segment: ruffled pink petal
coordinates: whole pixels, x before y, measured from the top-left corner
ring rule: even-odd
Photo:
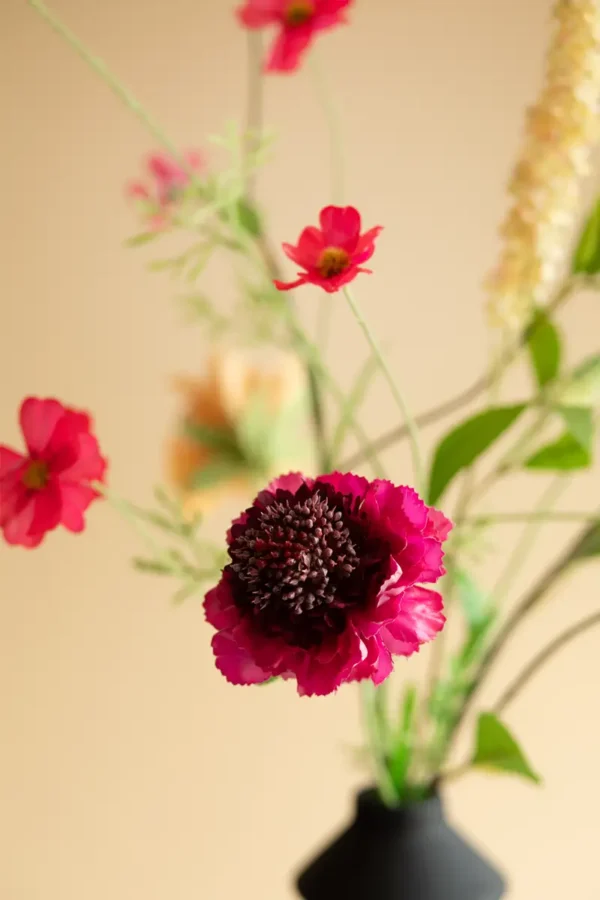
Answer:
[[[281,20],[285,9],[285,0],[249,0],[246,5],[237,9],[236,13],[241,23],[249,28],[260,28],[264,26]]]
[[[366,478],[350,473],[342,473],[337,471],[326,475],[319,476],[316,480],[317,483],[325,484],[329,485],[337,492],[344,495],[351,495],[355,498],[362,498],[367,494],[370,484]]]
[[[420,650],[420,643],[415,639],[413,631],[402,624],[398,623],[391,623],[379,631],[379,637],[385,645],[394,656],[410,656]]]
[[[240,621],[240,615],[238,610],[234,603],[233,596],[225,575],[218,584],[206,594],[204,601],[204,607],[206,620],[217,629],[233,629]]]
[[[301,58],[314,37],[314,30],[310,21],[304,25],[288,28],[283,28],[273,43],[270,54],[265,67],[267,72],[291,72],[296,70],[300,64]]]
[[[236,628],[232,630],[223,630],[214,635],[212,641],[212,647],[216,660],[216,666],[230,683],[237,685],[246,685],[262,683],[272,677],[272,673],[260,668],[252,657],[249,649],[240,639],[244,633]]]
[[[293,494],[304,484],[308,484],[310,487],[314,483],[312,479],[305,477],[301,472],[291,472],[287,474],[279,476],[269,483],[266,490],[272,494],[279,490],[283,490],[288,491]]]
[[[395,621],[387,624],[380,634],[382,639],[393,653],[409,654],[402,649],[405,644],[406,649],[413,653],[421,644],[431,641],[442,629],[446,620],[443,611],[443,603],[441,595],[437,592],[421,587],[410,587],[405,590],[402,596],[402,608]]]
[[[367,649],[367,656],[353,669],[349,680],[354,681],[360,681],[368,678],[372,680],[376,685],[382,683],[391,673],[393,669],[393,660],[389,650],[378,636],[366,638],[364,642]]]
[[[325,246],[339,247],[352,254],[358,245],[361,223],[361,218],[359,213],[355,208],[350,206],[345,207],[329,206],[323,209],[320,214],[320,225],[323,232],[323,237]]]
[[[44,452],[53,435],[55,429],[65,413],[65,408],[56,399],[46,399],[42,400],[31,396],[23,402],[20,412],[20,425],[30,454],[38,456]]]
[[[448,537],[453,527],[453,523],[440,511],[430,506],[428,512],[428,516],[424,534],[429,537],[433,537],[440,541],[445,541]]]
[[[343,683],[349,679],[351,672],[367,657],[368,649],[356,630],[350,625],[338,639],[333,653],[325,648],[316,653],[306,650],[300,662],[296,664],[293,670],[297,680],[298,692],[300,696],[322,696],[332,693]]]

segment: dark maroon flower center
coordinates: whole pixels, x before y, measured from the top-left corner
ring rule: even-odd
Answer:
[[[309,20],[314,14],[314,4],[308,0],[291,0],[285,11],[285,19],[287,24],[293,27],[300,26]]]
[[[25,487],[32,490],[40,490],[44,488],[48,482],[49,472],[47,463],[42,460],[33,460],[28,465],[22,477],[22,481]]]
[[[265,507],[251,507],[246,524],[233,529],[234,539],[229,551],[232,561],[229,567],[236,605],[244,613],[252,615],[259,629],[270,636],[280,636],[293,646],[310,647],[320,644],[327,633],[342,633],[349,611],[365,602],[374,559],[366,527],[353,499],[319,487],[313,491],[305,487],[294,495],[279,490],[272,503]]]
[[[322,277],[328,279],[340,274],[350,265],[350,256],[343,248],[335,247],[327,247],[322,251],[317,264],[317,269]]]

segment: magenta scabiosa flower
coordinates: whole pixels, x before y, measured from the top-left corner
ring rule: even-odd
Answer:
[[[207,594],[204,603],[207,620],[218,630],[211,641],[218,668],[231,684],[257,684],[274,677],[296,680],[300,695],[326,695],[336,690],[342,683],[369,678],[378,685],[392,672],[394,655],[410,656],[442,629],[445,620],[441,595],[421,585],[434,582],[444,573],[442,545],[453,525],[441,512],[427,506],[413,489],[339,472],[312,479],[295,472],[276,479],[232,525],[227,537],[230,560],[218,585]]]

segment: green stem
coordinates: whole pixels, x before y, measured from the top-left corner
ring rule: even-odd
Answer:
[[[423,492],[423,469],[418,430],[402,394],[398,387],[389,367],[378,341],[370,329],[361,312],[350,290],[346,287],[343,291],[349,306],[359,326],[363,332],[385,378],[408,430],[414,471],[415,482],[418,490]]]
[[[183,167],[187,169],[185,162],[181,157],[180,150],[170,140],[161,126],[141,104],[122,82],[115,76],[102,59],[93,54],[67,26],[40,0],[27,0],[30,6],[43,18],[101,78],[153,136],[160,143],[167,148]]]
[[[505,689],[493,708],[494,713],[501,714],[537,673],[555,654],[576,638],[591,628],[600,624],[600,610],[574,624],[559,635],[538,652]]]
[[[377,709],[376,688],[368,678],[360,683],[361,704],[363,715],[363,724],[371,757],[374,765],[376,781],[380,797],[385,804],[391,807],[397,805],[399,801],[399,796],[389,771],[386,759],[386,749],[383,743]]]
[[[491,526],[497,524],[512,524],[522,522],[539,521],[550,522],[593,522],[598,521],[598,517],[595,513],[579,511],[537,511],[482,514],[468,518],[465,522],[470,525],[481,526]]]
[[[345,167],[344,144],[341,126],[337,108],[332,96],[326,76],[317,54],[313,53],[311,57],[311,68],[315,86],[315,92],[320,103],[327,127],[329,138],[329,154],[331,195],[333,204],[340,205],[343,201],[345,178]]]
[[[543,494],[535,510],[535,516],[529,521],[508,560],[505,567],[492,590],[490,604],[495,605],[501,602],[507,595],[515,582],[536,542],[539,532],[545,521],[544,517],[552,508],[568,485],[570,480],[561,475],[553,479]]]
[[[345,190],[345,162],[343,137],[337,107],[334,101],[326,75],[316,52],[311,57],[311,67],[315,89],[315,93],[322,110],[328,132],[331,202],[336,205],[342,205]],[[319,299],[318,304],[317,331],[317,342],[322,351],[326,353],[331,327],[331,322],[334,312],[334,306],[329,295],[324,293]]]
[[[414,421],[419,428],[423,428],[461,409],[480,397],[485,391],[493,388],[500,376],[517,358],[531,337],[534,325],[523,330],[517,338],[514,344],[508,347],[494,368],[481,376],[466,389],[454,397],[416,416]],[[596,282],[588,277],[572,277],[561,286],[545,311],[549,317],[555,314],[569,298],[577,287],[597,287]],[[405,423],[374,439],[369,448],[380,451],[384,450],[409,436],[409,429]],[[359,451],[344,462],[344,468],[353,468],[363,460],[363,451]]]
[[[285,309],[293,339],[297,342],[304,357],[318,378],[322,379],[334,400],[338,405],[340,409],[344,409],[346,405],[346,394],[331,374],[323,361],[319,349],[308,337],[300,325],[292,309],[286,304]],[[352,415],[351,420],[352,429],[364,450],[365,455],[372,467],[377,477],[385,477],[385,471],[377,455],[367,451],[368,437],[365,431],[356,418]]]
[[[478,692],[485,681],[494,663],[513,634],[533,610],[557,583],[578,558],[597,526],[594,524],[581,530],[572,543],[556,562],[543,574],[512,611],[489,645],[478,666],[461,707],[454,719],[446,742],[445,757],[449,752],[454,738],[462,722],[471,708]]]

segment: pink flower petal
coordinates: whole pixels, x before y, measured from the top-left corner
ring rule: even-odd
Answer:
[[[235,605],[232,593],[226,577],[223,577],[216,587],[209,591],[205,596],[204,605],[206,620],[217,629],[232,629],[240,623],[240,613]]]
[[[38,456],[44,452],[52,436],[54,431],[64,414],[65,409],[56,399],[46,399],[42,400],[31,396],[23,402],[20,412],[20,424],[30,454]]]
[[[262,683],[270,678],[271,674],[258,666],[252,657],[249,648],[238,642],[237,629],[220,631],[212,637],[212,648],[216,658],[216,666],[230,683],[238,685],[245,685]]]
[[[26,457],[19,453],[3,445],[0,445],[0,479],[4,478],[10,474],[21,468],[26,461]]]
[[[309,23],[291,28],[284,28],[276,38],[273,44],[265,67],[267,72],[293,72],[298,68],[303,54],[313,39],[314,31],[312,26]]]
[[[325,246],[339,247],[352,254],[358,245],[361,223],[360,213],[352,206],[345,207],[327,206],[320,212],[320,225],[323,232]]]

